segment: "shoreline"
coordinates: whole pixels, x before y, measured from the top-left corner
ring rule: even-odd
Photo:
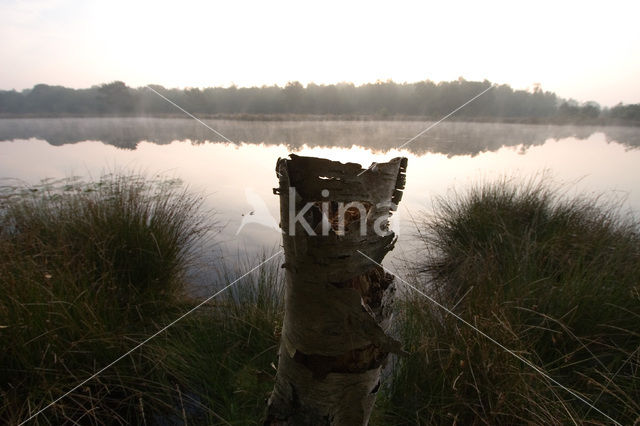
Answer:
[[[349,115],[329,114],[325,115],[307,114],[197,114],[198,119],[213,120],[240,121],[285,122],[289,121],[298,122],[308,121],[325,122],[337,121],[392,122],[437,122],[443,117],[433,117],[398,115]],[[478,118],[460,117],[449,117],[446,122],[512,124],[543,125],[566,126],[603,126],[640,127],[640,121],[607,119],[583,120],[524,118],[502,118],[482,117]],[[44,114],[39,113],[29,114],[12,114],[0,113],[0,119],[20,119],[83,118],[121,118],[125,119],[138,118],[172,119],[185,118],[190,118],[183,113],[159,114]]]

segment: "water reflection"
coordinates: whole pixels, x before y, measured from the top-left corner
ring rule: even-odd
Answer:
[[[124,149],[135,149],[142,140],[163,145],[177,140],[195,143],[214,142],[222,139],[194,119],[130,118],[52,118],[48,119],[0,119],[0,141],[7,140],[38,138],[56,146],[90,140],[98,141]],[[206,120],[208,124],[233,141],[253,144],[284,145],[294,152],[303,146],[340,147],[362,146],[377,151],[385,151],[401,145],[427,127],[430,123],[398,121],[250,121]],[[452,155],[475,155],[482,152],[494,151],[503,146],[520,146],[526,148],[530,146],[543,144],[546,140],[573,137],[579,139],[585,139],[597,132],[603,132],[607,141],[615,141],[631,148],[640,148],[640,132],[637,128],[613,126],[605,127],[482,123],[442,122],[406,147],[409,152],[416,154],[431,152]]]
[[[431,210],[434,197],[447,195],[483,180],[491,180],[505,176],[527,178],[546,170],[556,181],[570,184],[569,192],[604,193],[616,197],[625,196],[630,207],[640,212],[640,149],[640,129],[609,127],[600,130],[583,127],[443,123],[402,151],[392,148],[422,129],[422,123],[376,122],[216,122],[217,129],[234,140],[248,141],[238,144],[203,142],[212,136],[209,130],[192,120],[128,119],[79,119],[23,120],[0,120],[0,177],[11,177],[34,183],[44,178],[59,178],[73,175],[98,177],[103,171],[130,170],[164,174],[180,178],[194,191],[207,196],[207,208],[216,211],[215,219],[225,227],[215,238],[218,244],[203,258],[205,263],[221,255],[233,263],[245,262],[277,247],[281,239],[271,220],[253,220],[250,213],[260,206],[260,217],[279,219],[278,199],[271,191],[277,184],[274,168],[277,158],[286,156],[289,152],[369,165],[372,161],[381,162],[397,156],[408,156],[407,184],[401,207],[395,216],[399,239],[398,247],[386,258],[389,263],[421,254],[414,249],[415,219]],[[199,281],[207,282],[206,276]]]

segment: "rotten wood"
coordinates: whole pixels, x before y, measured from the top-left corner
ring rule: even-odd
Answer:
[[[287,159],[279,159],[276,168],[280,186],[273,191],[280,196],[281,218],[286,275],[285,313],[280,345],[278,367],[274,389],[269,399],[265,425],[367,425],[380,383],[380,374],[390,353],[400,353],[400,344],[388,335],[395,286],[392,277],[357,251],[378,262],[394,247],[396,237],[389,229],[389,217],[400,201],[405,184],[406,158],[395,158],[386,163],[376,164],[365,171],[359,164],[338,162],[317,158],[292,155]],[[296,221],[297,214],[307,208],[307,212]]]

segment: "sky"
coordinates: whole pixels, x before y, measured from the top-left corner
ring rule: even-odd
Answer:
[[[468,1],[321,1],[223,1],[69,0],[0,0],[0,90],[25,89],[40,83],[78,88],[120,80],[133,87],[154,84],[182,88],[187,87],[284,85],[289,81],[324,84],[350,81],[359,84],[390,79],[397,82],[448,81],[462,77],[468,80],[487,80],[521,89],[532,89],[536,83],[564,98],[597,102],[604,106],[626,103],[640,103],[640,1]]]

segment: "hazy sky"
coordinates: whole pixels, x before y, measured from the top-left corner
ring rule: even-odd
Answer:
[[[611,105],[620,102],[640,104],[640,1],[538,1],[532,2],[450,1],[394,2],[321,1],[181,1],[9,0],[0,0],[0,89],[24,89],[41,82],[79,88],[120,79],[132,87],[153,83],[170,87],[239,86],[282,85],[289,81],[328,83],[353,80],[356,84],[389,79],[399,82],[424,80],[483,79],[529,89],[535,82],[563,97]]]

